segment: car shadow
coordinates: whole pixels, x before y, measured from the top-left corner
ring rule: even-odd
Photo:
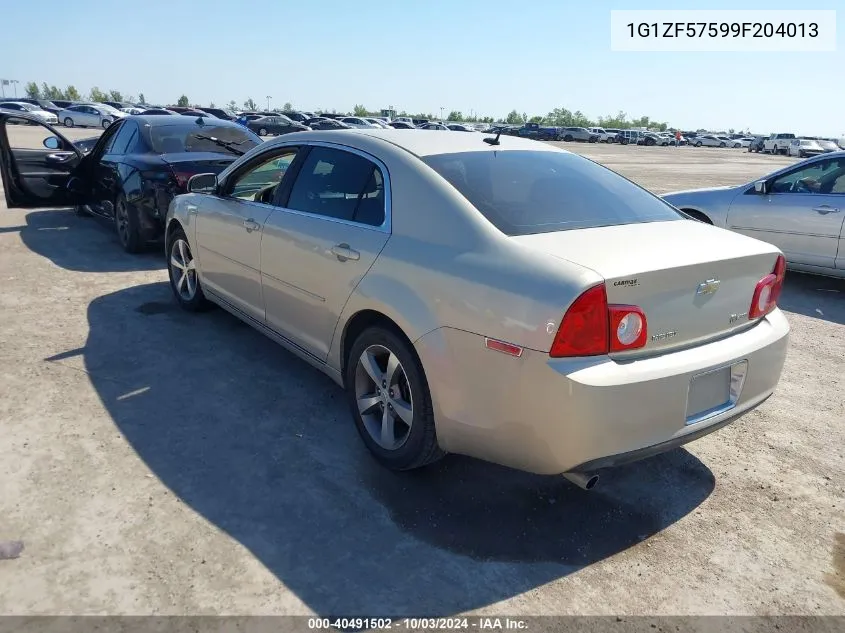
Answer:
[[[778,302],[779,307],[784,310],[810,317],[821,319],[838,324],[845,324],[845,280],[789,271],[786,278],[781,296]]]
[[[142,253],[132,254],[123,252],[117,240],[113,226],[104,220],[90,216],[79,216],[71,209],[53,209],[29,212],[26,216],[26,225],[2,228],[5,233],[19,232],[22,241],[32,251],[48,259],[61,268],[81,272],[119,272],[156,270],[165,268],[166,264],[163,249],[152,245]]]
[[[332,381],[222,310],[192,315],[178,309],[165,282],[129,288],[97,298],[88,308],[89,334],[84,349],[66,351],[47,361],[81,355],[94,386],[121,433],[160,481],[198,513],[243,545],[317,615],[453,614],[496,603],[569,574],[635,546],[687,515],[708,497],[715,485],[712,472],[683,448],[608,473],[593,492],[585,492],[560,477],[536,476],[453,455],[426,469],[396,474],[379,467],[367,454],[350,419],[344,394]]]

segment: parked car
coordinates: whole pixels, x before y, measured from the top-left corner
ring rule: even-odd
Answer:
[[[8,101],[0,102],[0,110],[15,113],[26,113],[37,117],[47,123],[56,124],[58,121],[56,115],[48,111],[43,110],[38,106],[26,102]]]
[[[209,113],[202,110],[196,109],[188,109],[177,113],[181,116],[188,116],[196,118],[199,117],[214,118],[218,118],[213,115]]]
[[[107,105],[113,108],[118,110],[122,110],[129,107],[135,107],[131,103],[111,101],[103,101],[102,104]]]
[[[634,130],[626,129],[621,131],[618,137],[620,144],[624,145],[631,144],[640,144],[644,136],[644,132],[639,130]]]
[[[204,108],[196,108],[196,109],[212,115],[217,118],[225,120],[234,120],[234,117],[229,113],[222,109],[218,108],[208,107],[209,108],[202,107]]]
[[[642,144],[649,146],[666,146],[675,144],[675,139],[669,135],[650,132],[645,132],[642,137]]]
[[[9,102],[26,103],[34,106],[38,109],[56,115],[62,108],[52,101],[43,99],[35,99],[23,97],[21,98],[14,97],[12,98],[6,97],[4,98],[0,98],[0,102]]]
[[[60,111],[57,117],[59,122],[66,127],[91,127],[106,128],[116,121],[128,115],[110,106],[103,104],[93,104],[88,104],[74,105]]]
[[[517,135],[525,138],[529,138],[535,140],[546,140],[550,141],[562,139],[562,133],[561,128],[552,126],[542,126],[536,122],[527,122],[517,130]]]
[[[309,129],[308,126],[295,122],[283,115],[276,115],[272,116],[264,116],[248,120],[246,123],[246,127],[261,136],[274,135],[280,135]]]
[[[767,241],[782,250],[790,267],[802,271],[841,277],[845,277],[845,251],[839,246],[844,238],[842,213],[845,208],[845,152],[840,151],[812,157],[774,172],[756,181],[737,186],[667,193],[662,197],[672,205],[702,221]]]
[[[127,252],[139,252],[148,242],[162,237],[167,206],[174,195],[185,192],[188,179],[195,173],[220,172],[238,156],[262,142],[256,135],[233,123],[216,119],[196,119],[178,116],[131,116],[120,119],[107,128],[88,152],[63,136],[54,128],[29,115],[21,115],[47,128],[43,151],[10,149],[5,135],[0,134],[1,169],[8,208],[36,208],[46,206],[77,206],[80,212],[93,215],[114,223],[120,244]],[[14,115],[0,110],[0,127]]]
[[[814,139],[793,139],[788,146],[787,153],[790,156],[795,156],[803,158],[810,156],[814,156],[825,153],[825,149]]]
[[[597,134],[599,138],[598,141],[608,143],[606,142],[611,142],[611,133],[607,130],[603,128],[599,127],[592,127],[587,129],[592,133]]]
[[[417,129],[415,125],[406,121],[394,120],[388,125],[395,129]]]
[[[372,124],[381,129],[385,129],[389,127],[385,122],[379,119],[372,117],[365,117],[364,120]]]
[[[464,124],[456,123],[452,123],[445,126],[451,131],[464,132],[470,132],[475,133],[478,131]]]
[[[829,139],[817,139],[817,143],[823,148],[825,152],[830,152],[839,151],[842,149],[836,142]]]
[[[592,132],[582,127],[563,127],[560,131],[560,138],[565,141],[576,141],[589,142],[593,143],[598,141],[599,135]]]
[[[753,137],[741,137],[732,139],[731,147],[736,148],[749,148],[755,140]]]
[[[619,129],[604,128],[605,132],[607,133],[608,137],[606,142],[611,143],[619,142],[619,137],[623,131]]]
[[[433,122],[429,122],[418,126],[418,129],[424,130],[435,131],[450,131],[448,127],[441,123]]]
[[[366,129],[380,129],[381,126],[370,122],[365,119],[361,117],[344,117],[339,120],[350,126],[355,128]]]
[[[796,135],[792,133],[772,133],[769,138],[764,141],[763,150],[765,152],[775,154],[786,154],[791,141],[796,138]]]
[[[726,139],[721,139],[712,135],[698,135],[692,142],[695,147],[726,147],[729,141]]]
[[[328,130],[349,129],[353,129],[351,126],[340,121],[332,119],[320,118],[312,118],[305,121],[304,124],[311,129],[316,130]]]
[[[302,124],[307,125],[306,121],[315,117],[311,113],[311,115],[297,111],[289,110],[284,110],[280,113],[285,116],[291,120]]]
[[[153,115],[157,116],[164,115],[173,115],[178,116],[180,113],[168,109],[162,108],[151,108],[149,109],[143,110],[140,114],[144,116],[149,116]]]
[[[748,152],[756,152],[758,153],[763,152],[764,145],[766,138],[761,136],[760,136],[754,138],[748,147]]]
[[[142,114],[146,109],[142,108],[131,106],[133,107],[126,107],[121,109],[121,111],[129,115],[135,115]]]
[[[194,176],[187,195],[176,197],[169,208],[165,247],[173,299],[188,312],[217,303],[326,374],[345,389],[351,417],[367,449],[386,468],[402,470],[423,466],[449,453],[464,454],[536,473],[563,474],[587,489],[596,484],[595,470],[668,450],[720,428],[764,402],[776,388],[787,351],[789,324],[776,304],[783,282],[783,258],[775,246],[692,221],[639,186],[577,154],[525,139],[463,134],[420,135],[390,130],[362,130],[358,132],[307,132],[270,141],[236,161],[222,173]]]

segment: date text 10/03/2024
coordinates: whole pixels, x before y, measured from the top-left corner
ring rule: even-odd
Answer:
[[[528,626],[525,620],[515,618],[487,617],[468,618],[464,617],[444,618],[308,618],[308,628],[314,630],[422,630],[426,631],[443,630],[527,630]]]

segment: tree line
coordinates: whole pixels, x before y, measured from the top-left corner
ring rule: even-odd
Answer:
[[[530,121],[546,125],[562,127],[586,127],[627,128],[640,127],[665,131],[669,126],[667,122],[652,121],[648,115],[630,119],[624,111],[620,111],[615,115],[599,116],[595,121],[578,110],[573,112],[565,108],[556,108],[545,115],[528,116],[526,112],[520,113],[514,109],[505,116],[504,122],[514,125],[520,125]],[[26,96],[33,99],[81,101],[85,99],[95,102],[108,101],[147,104],[143,93],[139,93],[136,100],[134,95],[115,90],[104,91],[95,86],[84,96],[75,86],[70,85],[63,89],[45,82],[40,86],[35,82],[28,82],[25,87]],[[467,115],[460,111],[452,110],[445,119],[454,122],[483,123],[493,123],[498,120],[491,116]],[[380,116],[382,112],[370,110],[360,103],[353,106],[352,114],[359,117]],[[402,110],[396,116],[433,120],[438,118],[432,113],[420,112],[412,113]],[[250,111],[260,110],[260,105],[252,98],[248,98],[242,103],[243,109]],[[188,96],[183,94],[178,99],[175,105],[185,107],[203,107],[196,103],[192,104]],[[225,106],[231,111],[236,111],[239,106],[235,100],[230,100]],[[280,110],[285,111],[293,110],[292,102],[285,102]],[[216,107],[213,101],[207,107]],[[338,113],[333,109],[331,113]]]

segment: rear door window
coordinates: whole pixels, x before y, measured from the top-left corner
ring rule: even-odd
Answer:
[[[683,217],[664,201],[611,170],[574,154],[546,151],[517,150],[513,151],[483,151],[426,156],[422,159],[453,186],[486,218],[506,235],[522,235],[571,229],[659,221],[679,220]]]

